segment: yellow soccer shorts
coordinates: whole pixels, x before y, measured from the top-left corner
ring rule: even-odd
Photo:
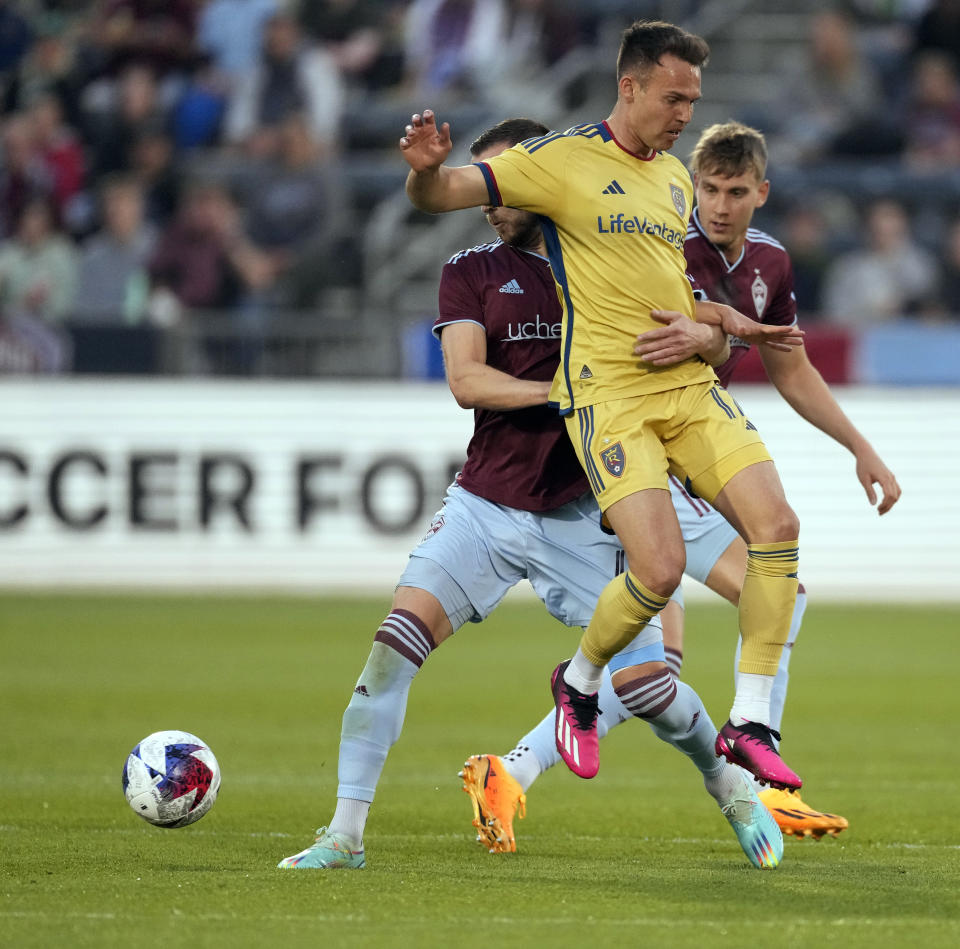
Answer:
[[[567,431],[601,510],[638,491],[653,488],[669,489],[668,472],[674,474],[700,497],[711,502],[734,474],[755,463],[772,460],[758,432],[729,393],[713,381],[693,385],[579,408],[566,418]]]

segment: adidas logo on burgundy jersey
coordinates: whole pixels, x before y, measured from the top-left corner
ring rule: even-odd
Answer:
[[[524,292],[515,279],[512,279],[498,289],[500,293],[524,294]]]

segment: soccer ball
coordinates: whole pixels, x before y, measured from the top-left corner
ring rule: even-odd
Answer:
[[[187,732],[173,730],[153,733],[137,744],[129,754],[122,773],[122,786],[127,801],[134,812],[150,823],[165,828],[183,827],[198,820],[211,809],[218,792],[221,778],[219,765],[213,753],[202,740]]]

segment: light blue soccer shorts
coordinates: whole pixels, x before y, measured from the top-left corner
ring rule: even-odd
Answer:
[[[555,510],[543,513],[524,512],[481,498],[455,483],[450,488],[424,539],[413,551],[398,585],[424,589],[439,600],[455,629],[467,621],[479,622],[491,613],[511,588],[526,578],[551,615],[567,626],[587,627],[601,590],[623,569],[624,554],[616,536],[601,529],[599,508],[589,493]],[[641,647],[653,646],[662,658],[662,629],[656,619],[640,635]]]
[[[678,518],[686,550],[686,575],[703,584],[719,558],[738,535],[722,515],[704,500],[687,491],[675,476],[669,475],[671,496]]]
[[[412,552],[398,585],[422,589],[439,599],[455,631],[467,621],[480,622],[496,608],[510,588],[526,578],[549,612],[565,625],[587,627],[602,588],[624,568],[623,551],[616,537],[601,529],[599,509],[589,493],[557,510],[540,514],[525,512],[491,502],[453,483],[422,541]],[[686,493],[678,481],[671,477],[671,491],[686,545],[688,575],[702,582],[737,533],[709,504]],[[610,663],[611,671],[644,662],[663,660],[662,629],[656,617]],[[674,596],[682,604],[682,592],[678,589]]]

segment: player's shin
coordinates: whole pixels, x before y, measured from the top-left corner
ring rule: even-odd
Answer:
[[[793,647],[798,637],[807,600],[806,594],[801,584],[798,590],[789,633],[781,655],[771,694],[770,705],[770,727],[774,730],[779,732],[781,728],[786,699],[789,680],[789,666],[793,651]]]
[[[735,725],[747,721],[770,725],[770,695],[784,645],[789,636],[797,592],[798,548],[796,540],[767,544],[749,544],[746,573],[740,600],[739,614],[742,643],[736,696],[730,718]]]
[[[338,768],[338,808],[330,827],[332,833],[343,833],[361,845],[367,809],[350,802],[372,802],[388,752],[401,733],[410,686],[414,677],[434,647],[433,640],[426,625],[410,611],[396,610],[388,615],[379,629],[366,664],[343,716]]]
[[[730,777],[725,766],[716,757],[714,747],[717,731],[699,696],[688,684],[676,680],[668,669],[664,668],[649,675],[631,675],[632,670],[624,670],[624,675],[618,677],[617,694],[626,709],[637,717],[647,721],[658,738],[674,747],[689,758],[703,775],[708,791],[718,799],[729,791]]]
[[[798,590],[788,638],[784,646],[770,693],[770,727],[775,731],[780,732],[782,723],[789,682],[789,667],[793,652],[793,647],[799,635],[807,603],[807,595],[801,582]],[[739,641],[735,657],[735,683],[739,677],[739,664],[741,649]]]
[[[670,598],[658,595],[647,589],[629,570],[610,581],[601,593],[597,606],[590,623],[581,640],[580,651],[584,658],[596,668],[599,680],[599,671],[616,653],[630,642],[650,620],[666,606]],[[568,683],[584,692],[570,676],[571,663],[565,678]]]

